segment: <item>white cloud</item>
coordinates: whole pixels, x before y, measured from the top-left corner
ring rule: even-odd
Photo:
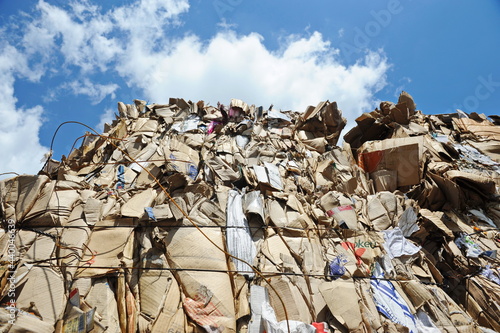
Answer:
[[[84,72],[92,71],[96,69],[105,70],[105,66],[116,54],[119,50],[114,46],[115,42],[113,38],[105,38],[106,34],[110,33],[113,27],[109,19],[104,18],[92,8],[88,12],[88,18],[81,14],[85,11],[78,7],[78,11],[75,14],[41,0],[36,7],[41,13],[40,18],[31,24],[28,31],[38,30],[39,31],[44,31],[44,40],[47,42],[41,45],[36,43],[32,44],[32,49],[37,50],[46,54],[51,52],[44,52],[49,47],[55,50],[59,49],[64,58],[66,64],[78,66]],[[60,43],[56,44],[56,39],[61,39]]]
[[[94,128],[95,130],[99,132],[103,132],[105,123],[106,124],[111,124],[115,118],[115,114],[116,112],[114,109],[109,108],[105,109],[104,113],[101,114],[99,123]]]
[[[228,30],[237,28],[237,24],[233,23],[228,23],[225,18],[222,18],[220,22],[217,23],[217,26],[220,28],[224,30]]]
[[[177,16],[189,10],[189,5],[188,1],[182,0],[140,0],[128,6],[117,7],[111,14],[117,27],[129,33],[132,38],[139,37],[148,42],[153,42],[158,38],[162,38],[165,30],[165,26],[171,23],[180,23]]]
[[[372,52],[352,66],[346,67],[338,61],[339,50],[316,31],[305,37],[293,35],[284,36],[280,51],[271,51],[265,47],[262,36],[255,33],[240,36],[227,27],[207,41],[203,41],[193,34],[175,38],[169,35],[168,28],[171,24],[180,24],[179,15],[190,9],[187,1],[142,0],[101,14],[97,8],[85,2],[75,2],[72,6],[74,13],[49,4],[41,0],[38,6],[42,15],[36,26],[44,31],[52,31],[53,39],[57,36],[62,37],[61,48],[66,63],[78,66],[85,72],[97,69],[102,71],[115,70],[130,86],[141,88],[146,98],[152,101],[163,102],[172,96],[206,100],[211,102],[226,101],[233,97],[244,99],[250,103],[273,104],[279,107],[301,110],[308,105],[327,99],[336,100],[348,117],[370,108],[373,103],[373,95],[385,85],[385,75],[388,65],[381,51]],[[84,83],[68,82],[75,94],[87,94],[94,103],[99,103],[106,95],[115,93],[117,86]]]
[[[131,57],[124,59],[119,69],[120,73],[136,86],[142,88],[150,101],[163,102],[170,96],[189,98],[193,100],[202,99],[214,104],[218,101],[227,102],[231,98],[239,98],[251,103],[266,105],[273,104],[277,107],[302,111],[308,105],[327,99],[337,101],[351,121],[361,112],[366,111],[373,106],[373,95],[385,85],[385,74],[389,66],[381,51],[368,53],[365,57],[352,66],[346,67],[336,60],[337,50],[316,31],[308,38],[290,38],[279,52],[272,52],[265,47],[262,36],[254,34],[240,36],[230,30],[218,34],[207,42],[201,41],[197,36],[191,35],[176,41],[167,48],[153,54],[149,51],[137,52]]]
[[[60,49],[66,64],[78,66],[84,73],[98,70],[105,71],[109,63],[114,62],[117,56],[130,52],[128,40],[141,41],[143,45],[154,45],[157,41],[165,36],[166,29],[172,24],[178,24],[177,16],[188,10],[190,4],[185,0],[141,0],[126,6],[117,7],[110,11],[103,14],[100,13],[99,7],[92,5],[87,1],[75,1],[71,3],[72,12],[40,0],[37,6],[41,16],[29,25],[25,42],[32,50],[49,54],[49,48]],[[56,38],[61,38],[60,45],[56,45]],[[41,36],[41,40],[34,40],[37,36]]]
[[[103,84],[93,83],[87,78],[85,78],[81,81],[72,81],[63,85],[62,89],[67,89],[71,91],[75,95],[85,95],[89,97],[91,101],[92,105],[99,104],[106,96],[110,95],[111,99],[115,99],[115,91],[120,87],[116,84],[112,83],[104,85]]]
[[[33,174],[39,171],[42,165],[40,161],[48,149],[40,144],[38,135],[42,120],[43,107],[39,106],[26,109],[16,109],[17,100],[14,93],[15,74],[20,73],[23,75],[27,75],[25,66],[26,62],[25,56],[19,53],[12,45],[7,45],[0,49],[0,120],[0,147],[2,147],[2,158],[0,158],[0,173],[12,172]],[[0,176],[1,179],[11,175]]]
[[[397,85],[395,89],[394,87],[394,91],[393,93],[394,97],[398,98],[402,91],[406,89],[406,85],[412,82],[411,78],[407,77],[403,77],[398,80],[398,87]]]

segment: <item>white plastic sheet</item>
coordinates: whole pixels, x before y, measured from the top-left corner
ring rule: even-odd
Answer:
[[[227,245],[230,253],[236,257],[240,258],[253,265],[253,261],[256,255],[256,249],[252,239],[247,220],[243,212],[242,195],[236,190],[232,190],[228,192],[227,209]],[[249,266],[240,260],[232,259],[238,271],[243,274],[253,278],[254,274]]]
[[[412,255],[418,252],[421,247],[415,245],[409,241],[405,238],[401,229],[397,227],[393,229],[383,231],[385,240],[384,247],[386,251],[391,258],[394,258],[406,255]]]

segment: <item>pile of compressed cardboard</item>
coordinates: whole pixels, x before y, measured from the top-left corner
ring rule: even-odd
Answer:
[[[171,98],[168,105],[148,105],[143,101],[118,105],[119,117],[100,135],[89,132],[80,148],[58,162],[50,159],[38,175],[24,175],[0,181],[0,210],[3,226],[0,247],[1,306],[0,324],[4,332],[334,332],[477,332],[500,331],[500,279],[496,251],[500,244],[500,205],[498,198],[500,159],[500,127],[482,115],[462,113],[426,116],[417,110],[412,97],[403,91],[397,103],[382,102],[379,109],[356,118],[357,125],[345,135],[342,147],[336,146],[346,122],[336,104],[324,101],[302,113],[261,108],[233,99],[229,105],[212,106]]]

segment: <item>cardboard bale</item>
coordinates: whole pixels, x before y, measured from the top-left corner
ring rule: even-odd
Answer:
[[[403,91],[396,103],[383,101],[379,108],[356,118],[356,126],[345,135],[342,147],[335,146],[346,122],[335,102],[322,102],[301,112],[258,107],[236,99],[214,106],[172,97],[167,104],[150,104],[139,100],[118,106],[120,117],[105,127],[105,136],[86,135],[81,146],[60,162],[54,161],[38,176],[22,176],[0,181],[0,217],[4,225],[0,233],[0,294],[0,326],[11,331],[105,332],[247,332],[300,330],[314,332],[314,326],[346,331],[420,331],[479,332],[479,325],[499,331],[495,296],[500,280],[495,255],[500,248],[498,191],[500,167],[495,159],[495,125],[481,115],[460,113],[428,116],[418,110],[412,96]],[[15,269],[19,310],[31,314],[19,316],[16,325],[9,328],[8,311],[11,269]]]

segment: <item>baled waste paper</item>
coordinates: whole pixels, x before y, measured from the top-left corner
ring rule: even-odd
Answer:
[[[499,159],[500,131],[496,118],[459,111],[453,114],[427,115],[418,110],[412,97],[404,91],[396,103],[382,102],[376,110],[359,116],[339,147],[340,133],[347,123],[336,103],[324,101],[301,112],[258,107],[236,99],[215,106],[173,98],[163,105],[136,100],[131,104],[119,103],[117,119],[106,126],[103,134],[87,133],[81,145],[59,161],[49,159],[38,175],[22,175],[0,181],[0,210],[2,225],[0,240],[0,326],[3,332],[350,332],[481,332],[500,331],[500,274],[497,253],[500,244]]]

